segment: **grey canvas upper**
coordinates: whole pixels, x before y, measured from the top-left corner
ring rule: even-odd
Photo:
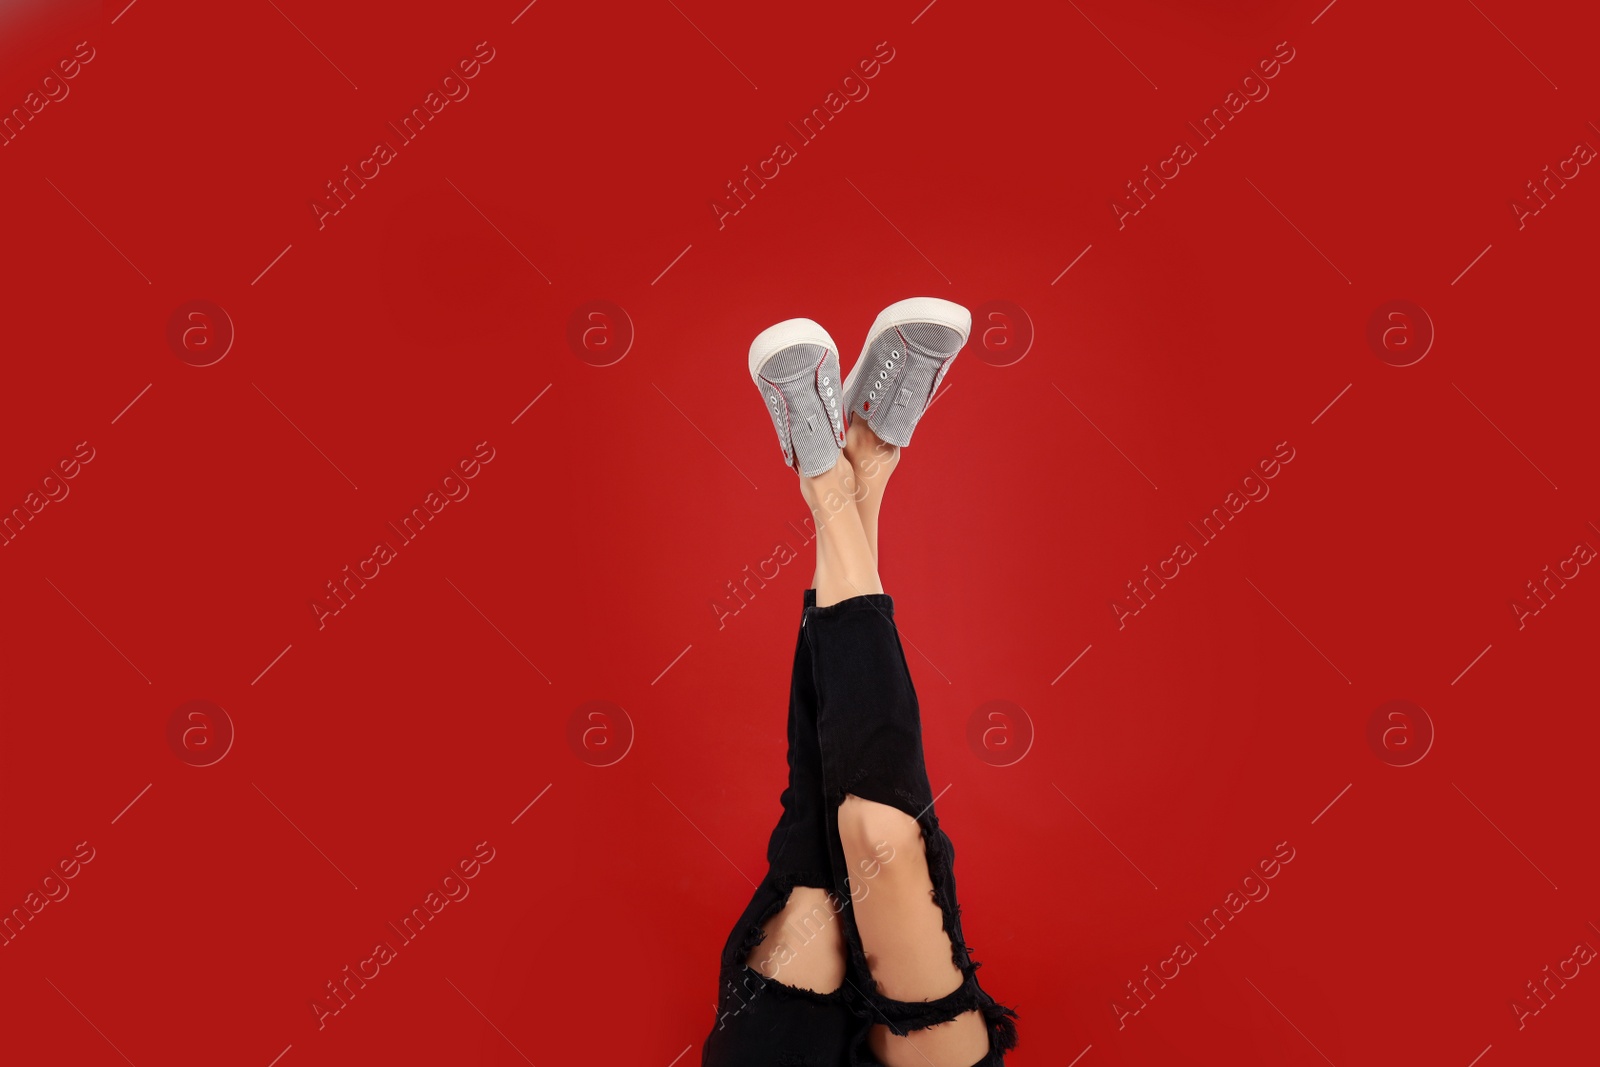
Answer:
[[[899,446],[908,445],[916,425],[948,367],[967,339],[962,333],[945,325],[925,322],[914,322],[885,328],[870,340],[857,367],[851,371],[851,392],[846,398],[846,408],[852,417],[865,418],[873,431],[884,441]]]
[[[831,347],[819,344],[793,343],[759,359],[752,373],[777,431],[785,462],[807,477],[824,473],[835,465],[844,441],[843,392],[837,352]]]

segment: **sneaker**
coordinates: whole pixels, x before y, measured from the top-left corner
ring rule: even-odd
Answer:
[[[862,417],[877,436],[892,445],[907,446],[917,423],[930,404],[936,389],[971,332],[971,314],[966,308],[944,299],[923,297],[900,301],[883,310],[875,320],[861,355],[845,383],[846,410],[850,418]]]
[[[761,332],[752,343],[749,356],[749,370],[773,420],[786,464],[807,477],[825,473],[837,463],[844,440],[843,392],[837,348],[825,329],[810,319],[798,318],[784,321]]]

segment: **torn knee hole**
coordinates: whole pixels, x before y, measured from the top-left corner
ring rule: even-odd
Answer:
[[[864,856],[874,856],[885,864],[901,852],[920,853],[923,849],[924,837],[922,828],[917,818],[894,806],[862,798],[854,794],[847,794],[840,803],[837,815],[838,831],[842,841],[854,846],[854,851]]]
[[[844,942],[839,915],[842,906],[828,890],[795,884],[784,901],[769,912],[751,938],[745,964],[764,978],[786,985],[822,993],[833,992],[842,986],[845,972]]]

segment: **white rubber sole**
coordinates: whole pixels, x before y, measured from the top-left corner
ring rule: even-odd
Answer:
[[[971,312],[963,306],[940,298],[920,297],[898,301],[881,311],[868,332],[861,351],[845,380],[844,395],[850,396],[858,373],[864,365],[864,357],[873,340],[889,328],[920,322],[930,323],[947,327],[959,333],[964,346],[971,333]]]
[[[753,382],[760,378],[760,369],[768,359],[787,348],[802,344],[819,345],[836,354],[838,350],[833,340],[821,325],[807,318],[795,318],[778,323],[764,330],[753,340],[749,352],[749,371]]]

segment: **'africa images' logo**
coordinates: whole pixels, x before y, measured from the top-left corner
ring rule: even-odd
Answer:
[[[839,89],[829,91],[821,103],[796,123],[792,121],[786,124],[796,137],[791,141],[787,136],[775,143],[769,156],[752,167],[748,164],[741,170],[742,177],[726,182],[727,194],[709,202],[718,230],[725,229],[727,219],[740,213],[766,184],[778,177],[784,167],[799,157],[798,148],[812,143],[829,123],[837,119],[850,103],[864,101],[871,92],[867,82],[876,77],[897,54],[886,40],[876,45],[872,56],[858,61],[852,71],[841,79]]]

